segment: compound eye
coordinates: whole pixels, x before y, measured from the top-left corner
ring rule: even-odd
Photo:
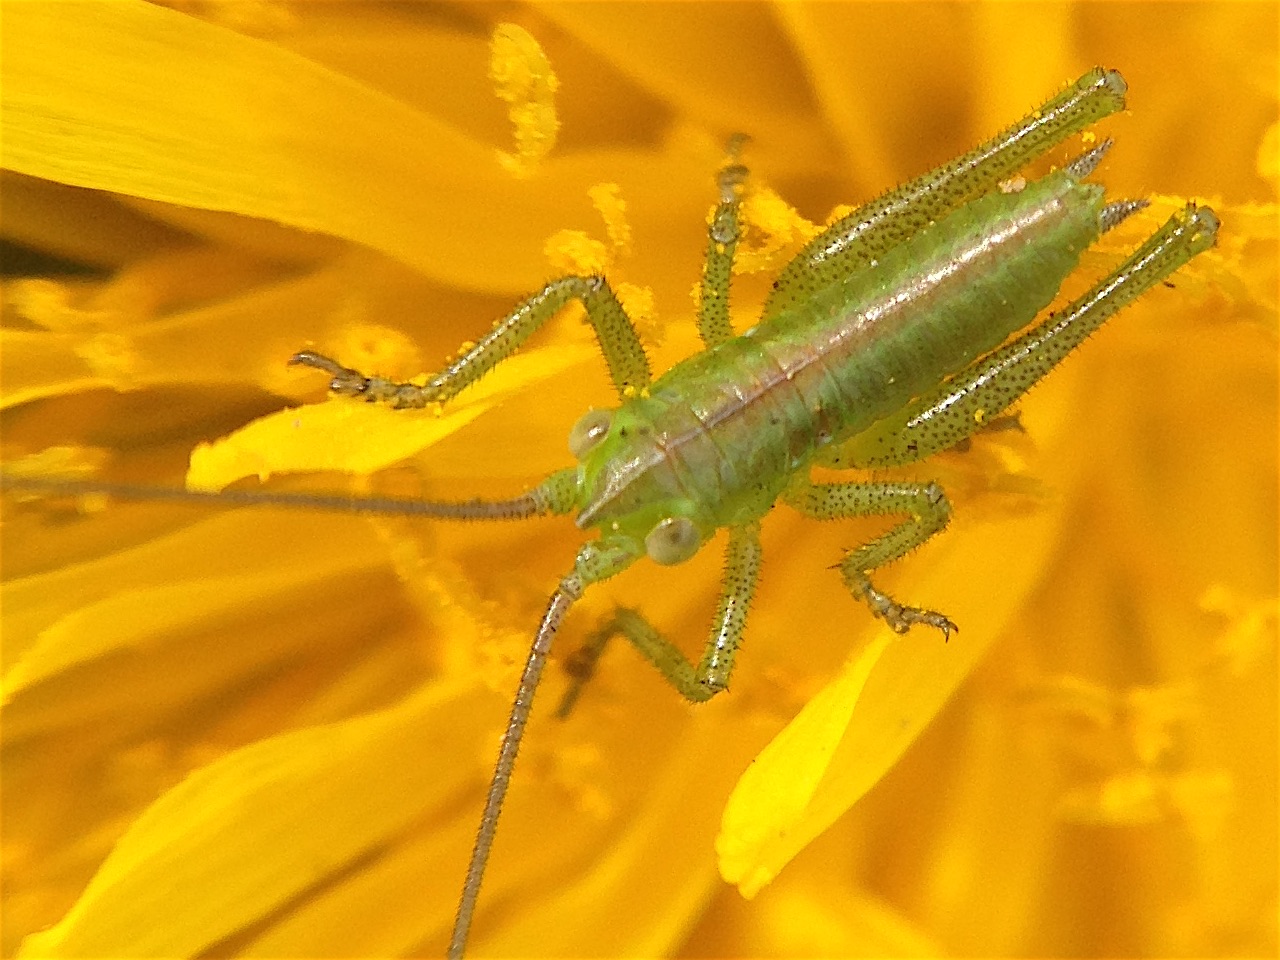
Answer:
[[[700,547],[700,536],[693,522],[685,517],[671,517],[662,521],[654,527],[647,536],[645,542],[647,554],[655,562],[661,565],[672,565],[680,563],[692,557]]]
[[[571,453],[580,461],[605,438],[610,428],[612,417],[611,410],[588,410],[574,425],[569,434],[568,445]]]

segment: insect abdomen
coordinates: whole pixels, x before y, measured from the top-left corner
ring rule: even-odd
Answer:
[[[1016,194],[995,194],[973,202],[893,251],[880,263],[816,300],[812,309],[787,313],[742,339],[782,372],[813,417],[816,444],[842,439],[867,427],[1001,343],[1008,335],[1030,323],[1053,299],[1066,276],[1076,268],[1081,253],[1097,238],[1101,230],[1102,188],[1077,181],[1066,171],[1044,178]]]

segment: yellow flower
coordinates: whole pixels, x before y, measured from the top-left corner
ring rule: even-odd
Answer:
[[[435,497],[511,496],[569,462],[563,438],[581,411],[612,400],[588,333],[573,312],[440,417],[321,402],[324,378],[283,361],[306,344],[396,377],[432,371],[553,273],[543,252],[605,260],[644,311],[658,369],[693,350],[692,302],[716,168],[730,132],[751,134],[745,158],[772,228],[756,259],[775,258],[804,233],[774,195],[814,222],[967,149],[1096,62],[1124,71],[1131,111],[1100,126],[1118,142],[1099,176],[1113,197],[1207,198],[1225,223],[1220,246],[1118,318],[1021,405],[1023,432],[993,433],[910,473],[943,480],[958,507],[952,528],[885,576],[896,596],[942,609],[964,628],[949,645],[923,634],[892,643],[828,568],[875,525],[805,523],[781,508],[766,520],[764,576],[732,692],[691,709],[628,649],[612,649],[570,719],[550,718],[565,681],[553,668],[534,714],[479,905],[474,952],[501,955],[1260,955],[1276,951],[1276,456],[1277,14],[1274,5],[583,5],[512,7],[190,2],[172,8],[120,2],[5,4],[3,44],[3,228],[13,256],[1,334],[6,467],[179,488],[193,448],[265,415],[265,446],[210,447],[222,479],[295,468],[354,472],[276,479],[275,486]],[[3,951],[27,956],[439,954],[443,949],[502,722],[535,620],[582,539],[567,519],[475,527],[271,509],[22,496],[5,502]],[[833,732],[831,765],[783,851],[734,867],[738,822],[721,814],[743,770],[810,703],[776,750],[803,761],[810,730]],[[636,605],[692,653],[705,631],[719,576],[714,548],[675,573],[643,564],[587,595],[557,642],[562,658],[617,601]],[[488,42],[500,11],[541,43],[560,85],[532,82],[517,143],[488,74]],[[1161,219],[1155,214],[1088,258],[1076,290]],[[741,275],[733,292],[740,329],[765,295],[765,274]],[[720,869],[757,888],[799,853],[752,901],[721,881]],[[552,92],[561,127],[552,149],[544,126]]]

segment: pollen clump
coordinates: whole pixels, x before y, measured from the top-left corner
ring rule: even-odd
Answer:
[[[619,185],[611,183],[600,183],[588,189],[588,196],[604,221],[608,237],[616,255],[629,256],[632,251],[632,234],[630,225],[626,218],[627,204],[622,198]]]
[[[130,338],[121,334],[101,333],[85,339],[74,347],[75,354],[83,360],[94,374],[121,386],[127,386],[137,368],[137,358]]]
[[[832,225],[848,216],[854,212],[856,207],[849,204],[839,204],[831,210],[823,226],[824,228]]]
[[[1197,705],[1198,693],[1194,684],[1185,683],[1152,687],[1142,686],[1131,689],[1127,694],[1128,730],[1134,753],[1141,764],[1150,767],[1158,763],[1175,747],[1178,727],[1193,720],[1198,712]]]
[[[544,254],[552,268],[558,272],[577,275],[602,274],[614,267],[617,258],[629,256],[632,251],[632,232],[626,217],[626,204],[617,185],[612,183],[602,183],[589,188],[588,195],[603,221],[608,242],[594,238],[585,231],[568,229],[559,231],[550,236],[544,244]],[[655,344],[662,343],[662,330],[657,320],[653,293],[648,287],[617,281],[612,287],[643,340]]]
[[[57,332],[81,332],[102,329],[111,317],[108,311],[87,310],[75,304],[72,290],[66,284],[42,278],[17,279],[7,284],[4,300],[20,317],[42,328]]]
[[[642,340],[655,346],[661,345],[665,332],[665,328],[658,318],[653,290],[649,287],[625,282],[615,284],[616,295],[636,328]]]
[[[566,229],[553,234],[544,245],[544,253],[553,268],[569,273],[586,274],[602,273],[614,264],[615,258],[629,256],[632,252],[632,232],[626,217],[626,202],[622,199],[619,185],[612,183],[599,183],[586,191],[593,205],[603,220],[608,243],[594,238],[584,231]]]
[[[1276,597],[1249,598],[1229,586],[1219,583],[1208,588],[1198,602],[1201,610],[1217,615],[1226,622],[1213,647],[1215,656],[1229,674],[1236,677],[1243,677],[1258,664],[1274,645],[1278,618]]]
[[[549,237],[544,245],[544,254],[554,270],[569,274],[594,274],[602,272],[612,261],[605,243],[591,237],[582,230],[561,230]]]
[[[768,189],[751,189],[742,203],[742,219],[745,227],[744,240],[737,251],[734,272],[739,274],[759,272],[776,269],[804,243],[816,236],[822,229],[802,216],[775,192]]]
[[[521,27],[504,22],[496,27],[492,36],[489,74],[498,97],[509,104],[509,116],[514,127],[516,150],[514,154],[499,152],[499,158],[508,171],[520,178],[531,176],[540,162],[554,148],[559,126],[553,98],[559,83],[544,52],[536,40]]]

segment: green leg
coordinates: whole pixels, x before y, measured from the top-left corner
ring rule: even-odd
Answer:
[[[823,458],[824,466],[878,468],[913,462],[954,446],[995,420],[1115,313],[1163,280],[1199,253],[1213,247],[1219,222],[1211,208],[1188,204],[1115,270],[1067,308],[1049,318],[1009,344],[985,356],[935,390],[919,398],[903,412],[881,422]]]
[[[574,298],[581,301],[594,328],[616,389],[624,399],[648,386],[651,379],[647,357],[632,323],[604,276],[569,276],[551,282],[497,323],[490,332],[443,371],[432,377],[424,386],[367,376],[320,354],[307,351],[297,353],[289,362],[319,368],[331,376],[330,390],[340,395],[359,396],[373,402],[386,402],[397,408],[420,407],[448,400],[478,380],[522,345],[530,335]]]
[[[1098,120],[1124,108],[1125,82],[1118,72],[1094,69],[1007,130],[957,159],[943,165],[874,200],[832,225],[806,246],[778,277],[763,313],[765,319],[811,299],[818,292],[841,281],[944,214],[989,191],[1060,142]]]
[[[839,565],[844,582],[855,598],[865,601],[874,615],[883,619],[896,633],[904,633],[914,624],[925,624],[941,630],[945,637],[958,628],[942,614],[929,610],[901,605],[873,586],[869,578],[870,572],[906,554],[943,529],[950,518],[951,507],[938,484],[916,484],[877,482],[859,482],[816,484],[806,480],[788,490],[783,499],[802,513],[820,521],[890,514],[908,514],[910,518],[879,537],[848,552]]]
[[[733,262],[740,237],[740,187],[747,175],[747,168],[737,163],[738,152],[745,141],[744,135],[735,135],[728,144],[730,163],[721,170],[718,177],[719,201],[710,223],[702,280],[697,324],[700,336],[708,348],[733,338],[729,312],[729,296]]]
[[[745,626],[749,605],[757,582],[761,555],[758,523],[752,523],[730,529],[722,587],[716,615],[701,659],[696,668],[671,641],[664,637],[636,611],[620,608],[588,641],[567,665],[572,681],[557,711],[562,719],[571,711],[609,641],[619,635],[630,641],[686,699],[692,702],[703,702],[727,688],[737,651]]]

